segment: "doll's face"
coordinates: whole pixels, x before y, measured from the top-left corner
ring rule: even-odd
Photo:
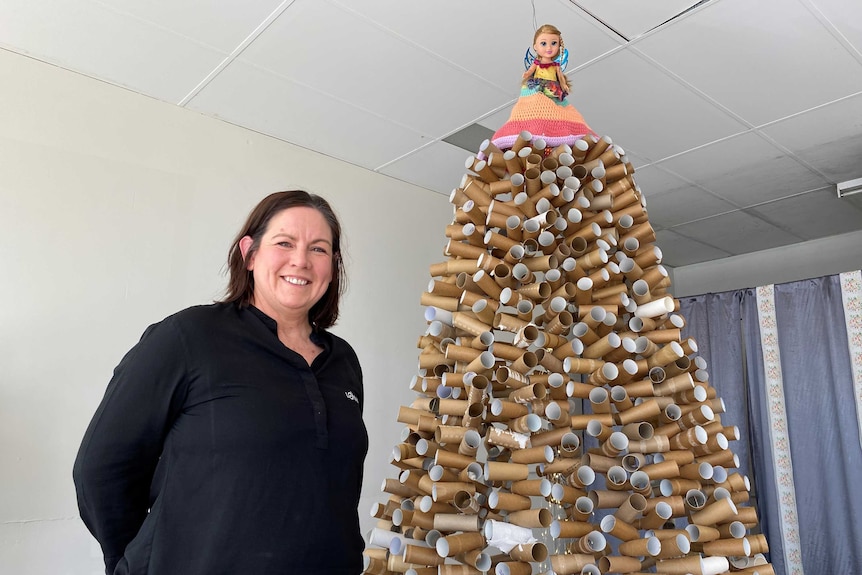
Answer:
[[[560,49],[560,38],[558,35],[549,33],[540,33],[534,44],[534,49],[537,55],[543,63],[551,62],[559,55]]]

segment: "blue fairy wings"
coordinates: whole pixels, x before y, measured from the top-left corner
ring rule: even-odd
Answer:
[[[569,53],[566,48],[562,48],[556,60],[559,63],[561,70],[565,71],[568,63]],[[528,48],[525,53],[524,62],[525,70],[529,69],[533,62],[537,59],[537,55],[532,50],[532,48]]]

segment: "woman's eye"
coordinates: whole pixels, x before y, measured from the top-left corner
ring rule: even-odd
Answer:
[[[311,249],[317,253],[326,254],[328,253],[326,249],[321,247],[315,247]]]
[[[282,247],[292,247],[292,245],[291,243],[286,241],[281,241],[283,242],[278,242],[277,246],[278,245]]]

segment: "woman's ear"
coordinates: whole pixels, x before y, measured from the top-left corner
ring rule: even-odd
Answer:
[[[249,252],[254,242],[253,237],[246,235],[240,239],[239,246],[243,260],[245,261],[247,270],[253,270],[254,254],[249,257]]]

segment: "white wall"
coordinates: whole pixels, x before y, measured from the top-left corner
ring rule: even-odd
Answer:
[[[395,423],[397,406],[414,398],[407,386],[416,369],[416,340],[426,326],[418,298],[428,281],[428,264],[442,260],[443,232],[453,213],[445,197],[191,112],[0,50],[0,270],[0,455],[0,573],[36,575],[96,574],[104,571],[99,551],[78,517],[70,471],[78,445],[117,362],[148,325],[185,306],[213,301],[224,287],[223,266],[230,241],[253,204],[272,191],[300,186],[328,198],[343,220],[351,286],[336,332],[353,343],[363,364],[366,378],[366,420],[371,437],[361,512],[366,530],[372,524],[367,511],[380,498],[380,482],[394,473],[387,461],[402,425]]]
[[[673,294],[678,297],[734,290],[837,274],[862,268],[862,232],[853,232],[818,240],[814,240],[709,262],[674,268],[672,272]]]

